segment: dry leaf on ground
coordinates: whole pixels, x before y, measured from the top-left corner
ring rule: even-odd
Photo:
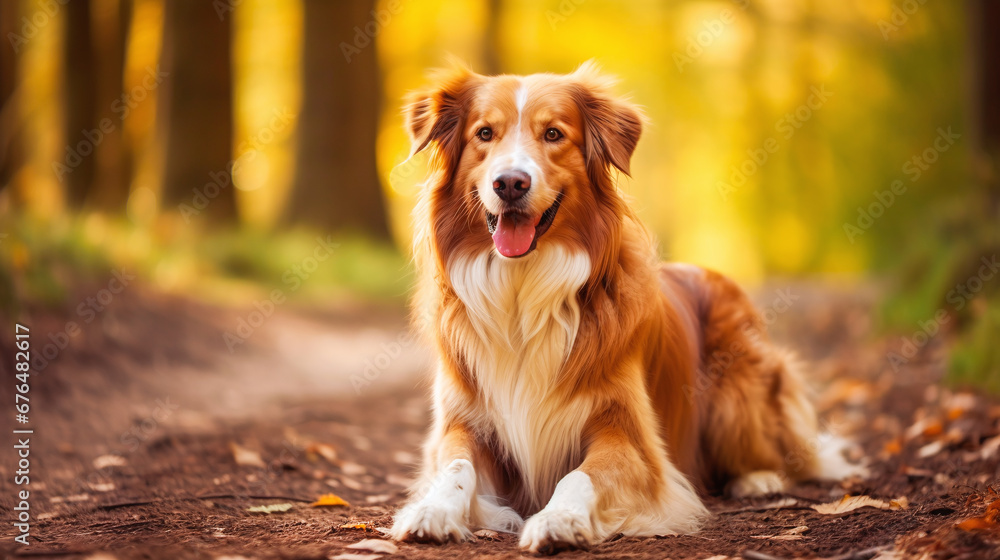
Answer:
[[[921,447],[916,454],[921,458],[928,458],[938,454],[945,448],[945,441],[939,440]]]
[[[253,513],[263,513],[267,514],[276,513],[281,513],[289,511],[293,507],[293,503],[282,503],[280,504],[275,504],[255,506],[247,508],[247,511]]]
[[[230,448],[233,454],[235,462],[240,465],[260,467],[262,468],[266,466],[259,453],[259,452],[246,448],[234,442],[230,442]]]
[[[123,467],[127,465],[125,458],[119,455],[107,454],[95,458],[92,463],[95,469],[102,470],[111,467]]]
[[[983,442],[979,451],[979,455],[982,460],[986,460],[992,458],[1000,448],[1000,436],[995,436]]]
[[[335,448],[329,444],[313,442],[308,445],[305,450],[307,457],[311,457],[316,456],[321,457],[330,463],[334,463],[337,459],[337,454]]]
[[[809,530],[809,527],[804,525],[789,529],[777,535],[757,535],[751,536],[751,538],[772,540],[777,541],[784,541],[801,540],[803,537],[803,533]]]
[[[997,499],[988,505],[985,513],[981,516],[967,519],[957,524],[958,528],[966,531],[995,530],[999,528],[998,520],[1000,520],[1000,499]]]
[[[349,503],[340,497],[334,494],[323,494],[316,501],[310,504],[311,507],[330,507],[341,506],[350,507]]]
[[[377,539],[366,539],[347,546],[346,548],[362,550],[367,550],[373,552],[388,554],[394,554],[398,552],[398,547],[390,541]]]
[[[909,506],[907,497],[901,497],[887,502],[875,499],[868,496],[854,496],[846,495],[840,500],[825,504],[819,504],[810,506],[819,513],[824,514],[837,514],[849,512],[864,507],[871,507],[888,510],[896,510],[905,509]]]

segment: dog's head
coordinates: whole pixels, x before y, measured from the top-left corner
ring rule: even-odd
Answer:
[[[491,242],[500,256],[511,258],[526,256],[540,244],[562,239],[585,246],[586,229],[602,217],[598,213],[603,200],[619,200],[609,173],[614,167],[628,174],[630,159],[641,132],[641,116],[635,107],[609,94],[610,81],[600,76],[594,64],[586,63],[572,74],[486,77],[458,67],[441,76],[436,89],[415,95],[406,109],[406,119],[415,153],[430,146],[435,150],[434,165],[443,177],[433,188],[439,189],[440,215],[435,218],[434,227],[448,229],[452,243],[473,243],[487,248]]]

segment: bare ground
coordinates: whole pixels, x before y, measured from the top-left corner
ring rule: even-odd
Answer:
[[[71,306],[60,312],[27,308],[21,320],[32,329],[34,351],[40,351],[74,319],[82,328],[46,367],[31,376],[30,546],[14,545],[15,458],[11,444],[0,449],[0,515],[5,529],[0,551],[6,558],[201,558],[320,559],[369,552],[344,548],[365,538],[381,538],[414,470],[428,416],[426,399],[427,351],[408,339],[401,310],[366,307],[326,309],[281,307],[231,353],[222,338],[253,310],[223,309],[135,288],[114,300],[87,325]],[[899,350],[902,338],[873,336],[872,295],[858,291],[793,284],[794,302],[788,311],[773,313],[772,334],[809,360],[825,425],[856,440],[871,463],[871,479],[800,485],[784,495],[743,501],[706,498],[715,517],[699,534],[646,539],[622,538],[583,551],[563,552],[562,558],[871,558],[1000,558],[1000,498],[994,490],[1000,465],[999,401],[975,394],[941,389],[943,334],[896,372],[886,360],[887,351]],[[520,558],[515,536],[503,534],[469,543],[441,545],[403,544],[389,558]],[[812,506],[838,500],[847,494],[889,502],[905,497],[906,508],[882,509],[867,507],[839,514],[820,514]],[[10,395],[13,329],[0,334],[5,395]],[[346,507],[310,507],[311,501],[333,492],[352,504]],[[257,513],[247,509],[264,505],[291,506],[285,512]],[[757,298],[766,310],[777,296],[767,288]],[[356,384],[366,370],[372,383]]]

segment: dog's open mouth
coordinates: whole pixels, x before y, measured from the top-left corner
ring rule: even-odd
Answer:
[[[487,226],[492,236],[497,251],[505,257],[514,258],[524,256],[536,248],[538,238],[542,236],[551,226],[563,198],[563,192],[560,192],[553,204],[538,217],[527,214],[517,210],[506,211],[498,216],[486,211]]]

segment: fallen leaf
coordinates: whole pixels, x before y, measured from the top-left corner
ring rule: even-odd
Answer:
[[[234,442],[230,442],[230,448],[233,454],[235,462],[239,465],[260,467],[263,468],[266,466],[259,453],[259,452],[243,447]]]
[[[371,504],[377,504],[384,503],[388,501],[392,498],[392,494],[381,494],[377,495],[370,495],[365,498],[366,503]]]
[[[894,510],[905,509],[909,506],[907,497],[902,497],[887,502],[875,499],[868,496],[855,496],[845,495],[841,500],[825,504],[819,504],[810,506],[819,513],[824,514],[837,514],[849,512],[864,507],[871,507],[888,510]]]
[[[906,476],[916,478],[930,478],[934,476],[934,472],[926,469],[922,469],[906,466],[908,467],[904,467],[903,472]]]
[[[985,441],[982,445],[979,451],[979,455],[982,460],[986,460],[992,458],[1000,449],[1000,436],[996,436]]]
[[[393,485],[404,487],[408,487],[414,483],[414,479],[407,477],[394,474],[390,474],[386,476],[386,482]]]
[[[941,435],[943,432],[943,426],[941,422],[935,420],[926,425],[922,431],[922,435],[925,437],[933,437]]]
[[[917,453],[918,457],[923,458],[928,458],[938,454],[945,448],[945,442],[939,440],[926,445],[920,448]]]
[[[974,518],[971,518],[961,522],[956,525],[958,528],[967,531],[990,530],[997,527],[996,522],[982,517],[978,517]]]
[[[943,473],[938,473],[934,475],[933,479],[935,483],[941,486],[947,486],[953,483],[951,478],[947,475]]]
[[[956,524],[957,528],[967,531],[994,530],[1000,528],[998,524],[998,519],[1000,519],[1000,499],[997,499],[988,505],[985,512],[982,516],[970,518]]]
[[[100,470],[111,467],[123,467],[127,465],[126,460],[121,455],[107,454],[95,458],[92,463],[95,469]]]
[[[376,560],[383,557],[377,554],[363,554],[347,553],[343,553],[335,556],[329,556],[330,560]]]
[[[398,552],[398,547],[390,541],[378,539],[366,539],[347,546],[346,548],[362,550],[367,550],[373,552],[388,554],[394,554]]]
[[[360,522],[355,523],[347,523],[340,526],[340,529],[353,529],[367,531],[375,529],[370,523]]]
[[[89,494],[83,493],[85,494],[79,494],[67,496],[55,496],[50,498],[49,501],[52,503],[75,502],[80,502],[90,500],[91,498]]]
[[[337,454],[335,448],[328,444],[313,442],[306,447],[306,451],[307,455],[316,455],[323,458],[328,462],[332,463],[337,460]]]
[[[416,464],[418,461],[418,457],[414,454],[409,452],[403,451],[398,451],[393,454],[393,459],[398,463],[406,465],[412,464]]]
[[[361,490],[364,488],[363,484],[351,478],[343,476],[340,481],[343,485],[353,490]]]
[[[872,386],[867,382],[855,379],[842,378],[835,381],[825,390],[819,399],[818,408],[825,410],[837,404],[856,405],[862,405],[871,399],[874,393]]]
[[[366,474],[366,468],[359,464],[353,462],[347,461],[343,461],[340,465],[341,470],[345,475],[352,476],[357,476]]]
[[[293,508],[293,503],[283,503],[279,504],[273,504],[248,507],[246,511],[253,513],[264,513],[266,514],[286,512]]]
[[[783,498],[760,505],[752,505],[722,512],[728,514],[733,513],[765,511],[775,509],[779,509],[794,506],[798,503],[796,499],[792,498]]]
[[[902,445],[899,438],[894,438],[885,444],[884,448],[884,452],[889,455],[895,455],[900,453],[902,449]]]
[[[904,440],[909,441],[921,435],[924,431],[933,421],[931,418],[920,418],[904,431]]]
[[[475,536],[486,540],[498,540],[499,536],[498,532],[486,529],[482,529],[474,533]]]
[[[801,540],[803,537],[803,533],[809,530],[809,526],[799,526],[788,530],[787,530],[777,535],[759,535],[751,536],[752,538],[773,540],[778,541],[784,541]]]
[[[957,393],[950,398],[946,404],[948,411],[949,418],[953,420],[968,411],[974,409],[977,405],[978,399],[974,394],[968,393]]]
[[[114,483],[108,482],[106,483],[89,483],[89,487],[93,490],[97,492],[109,492],[115,490],[115,486]]]
[[[326,494],[319,496],[318,500],[309,505],[312,507],[328,507],[343,506],[350,507],[349,503],[340,497],[334,494]]]

